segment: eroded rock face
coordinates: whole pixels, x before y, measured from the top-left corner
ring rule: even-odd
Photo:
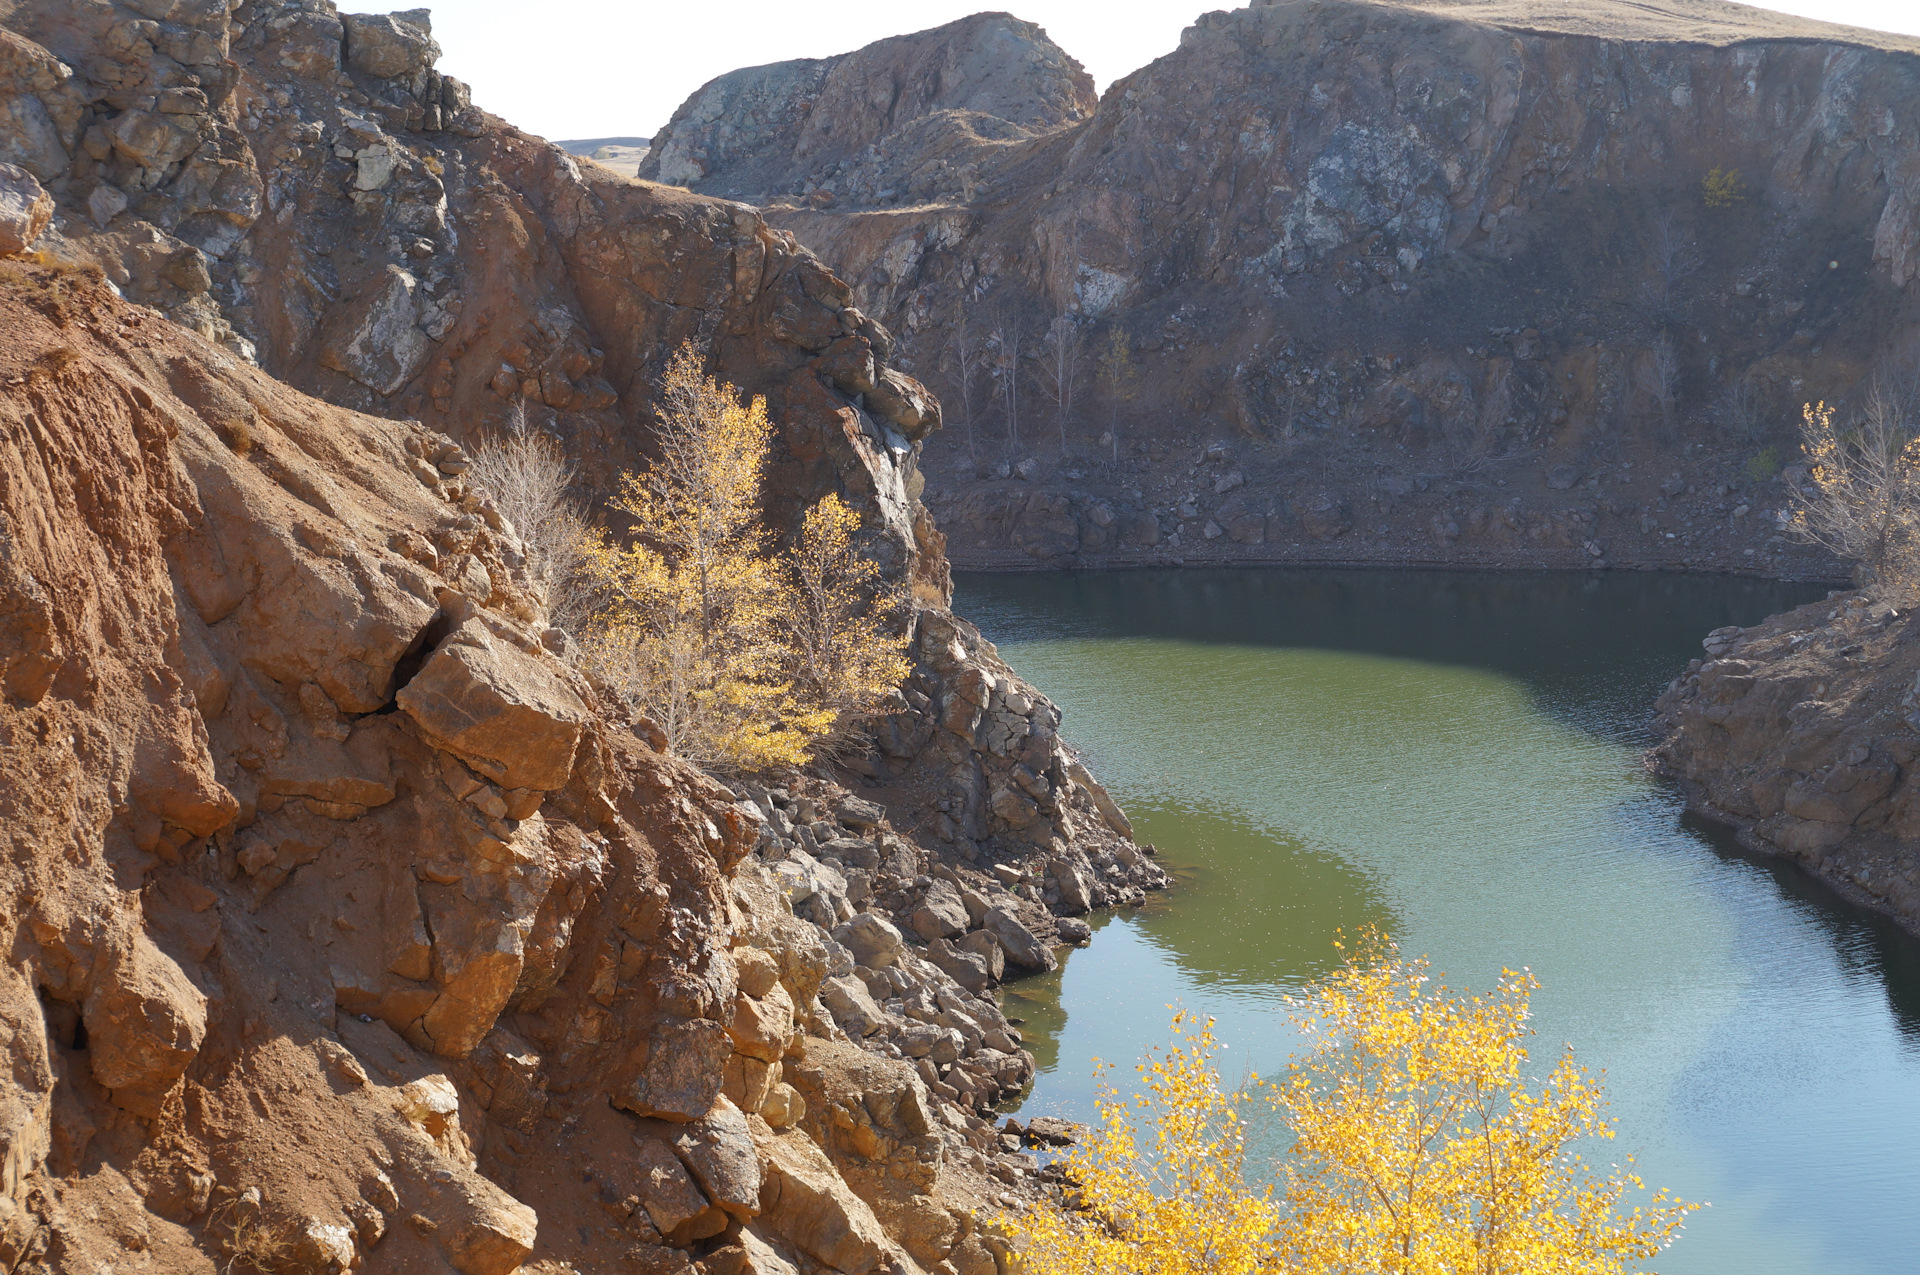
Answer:
[[[771,192],[768,213],[853,284],[857,303],[896,332],[903,362],[964,416],[933,442],[924,461],[954,562],[984,567],[1155,562],[1406,561],[1566,567],[1703,565],[1819,578],[1833,566],[1776,535],[1785,492],[1770,478],[1804,399],[1842,397],[1915,328],[1916,160],[1912,41],[1745,10],[1351,0],[1287,0],[1203,15],[1169,54],[1114,85],[1093,114],[1015,133],[968,135],[949,114],[897,122],[882,145],[788,194],[720,146],[670,181]],[[1065,314],[1081,336],[1070,409],[1060,410],[1045,330]],[[744,116],[704,89],[680,125],[690,136],[752,131]],[[1008,338],[1021,335],[1024,405],[1016,430],[1000,396]]]
[[[1719,630],[1705,638],[1706,659],[1693,661],[1660,698],[1657,725],[1665,737],[1651,755],[1662,770],[1682,782],[1696,810],[1734,826],[1748,846],[1795,858],[1854,898],[1893,914],[1910,927],[1920,927],[1920,791],[1915,766],[1920,750],[1920,664],[1909,644],[1913,617],[1864,593],[1839,593],[1749,628]]]
[[[807,1101],[779,1072],[801,1039],[794,1005],[815,1005],[828,939],[808,939],[776,890],[738,978],[730,884],[759,832],[729,792],[647,748],[538,642],[517,546],[456,481],[425,482],[411,463],[445,438],[308,400],[203,340],[118,301],[95,276],[37,268],[0,286],[0,321],[16,338],[0,356],[0,446],[35,480],[0,488],[0,623],[5,623],[0,900],[27,937],[0,977],[0,1018],[14,1063],[0,1087],[5,1252],[109,1252],[136,1222],[170,1270],[212,1270],[205,1217],[242,1209],[284,1230],[313,1266],[507,1275],[533,1253],[543,1219],[582,1235],[581,1264],[616,1263],[633,1244],[708,1246],[730,1223],[760,1219],[767,1166],[751,1123],[770,1117],[794,1141]],[[580,1230],[572,1217],[602,1217],[597,1194],[515,1192],[568,1118],[613,1142],[653,1139],[699,1207],[661,1230],[671,1192],[640,1200],[627,1231]],[[84,1223],[50,1208],[49,1176],[72,1172],[91,1153],[151,1175],[146,1207]],[[396,704],[378,699],[394,674],[371,671],[368,614],[395,616],[386,661],[417,650]],[[305,1130],[297,1152],[263,1156],[249,1139],[265,1126]],[[448,581],[477,560],[492,584],[481,601]],[[397,550],[439,536],[453,551],[426,567]],[[811,1186],[857,1201],[817,1151]],[[761,1221],[761,1243],[798,1256],[802,1239]],[[878,1227],[860,1232],[876,1262],[898,1252]],[[810,1009],[807,1030],[834,1030]]]

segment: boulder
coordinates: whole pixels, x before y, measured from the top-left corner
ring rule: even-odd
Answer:
[[[345,32],[346,61],[351,70],[378,79],[407,78],[432,67],[441,55],[441,49],[431,35],[430,10],[424,8],[383,14],[345,14],[340,16]]]
[[[736,979],[739,989],[749,997],[763,1000],[779,983],[779,965],[775,958],[762,948],[747,946],[733,949],[736,971]]]
[[[775,981],[763,997],[757,998],[742,993],[736,998],[733,1019],[726,1027],[736,1052],[770,1063],[778,1061],[792,1039],[794,1028],[794,1006],[786,989]]]
[[[732,1217],[745,1221],[760,1211],[760,1194],[763,1178],[760,1162],[745,1117],[733,1103],[722,1094],[707,1115],[692,1123],[673,1141],[676,1151],[708,1198]]]
[[[768,1164],[762,1195],[761,1229],[843,1275],[867,1275],[885,1262],[890,1246],[871,1208],[847,1186],[819,1146],[798,1130],[757,1139]]]
[[[565,786],[587,714],[583,702],[548,663],[491,636],[479,621],[469,621],[443,642],[421,670],[396,696],[397,703],[415,722],[430,742],[451,752],[501,787],[553,791]]]
[[[966,990],[977,994],[991,987],[995,979],[986,957],[974,951],[964,951],[955,947],[946,938],[935,938],[928,944],[927,959],[950,976]],[[992,936],[984,936],[988,945],[993,946]]]
[[[425,365],[432,352],[432,342],[417,322],[419,314],[415,299],[417,282],[412,273],[389,263],[379,278],[353,300],[338,307],[321,338],[319,361],[321,365],[344,374],[382,396],[391,396],[413,379]]]
[[[1057,883],[1062,907],[1070,914],[1086,913],[1092,906],[1092,879],[1080,865],[1065,857],[1054,857],[1050,862],[1049,866]]]
[[[843,1031],[856,1040],[880,1032],[892,1020],[873,999],[865,985],[852,975],[827,979],[820,987],[820,998]]]
[[[792,1126],[805,1118],[807,1107],[806,1101],[794,1086],[783,1081],[774,1084],[760,1110],[761,1117],[775,1130]]]
[[[694,1182],[688,1170],[672,1149],[657,1139],[645,1137],[636,1139],[638,1162],[635,1189],[650,1220],[662,1235],[670,1236],[692,1226],[715,1210]]]
[[[1006,950],[991,932],[982,929],[968,935],[957,944],[959,951],[980,957],[985,963],[990,977],[996,982],[1004,978]]]
[[[969,926],[969,913],[958,891],[950,882],[936,879],[929,885],[920,902],[911,913],[909,921],[915,933],[923,939],[951,938],[964,934]]]
[[[737,1275],[799,1275],[798,1269],[783,1257],[752,1227],[742,1229],[740,1237],[744,1258]]]
[[[113,1102],[141,1116],[153,1117],[197,1053],[206,1033],[206,999],[175,962],[140,931],[126,948],[115,952],[98,974],[83,1006],[93,1077],[112,1094]]]
[[[1050,971],[1058,966],[1050,949],[1021,921],[1016,913],[1006,903],[998,903],[989,909],[984,928],[996,938],[1009,960],[1029,970]]]
[[[832,936],[849,949],[858,964],[870,969],[882,969],[893,963],[904,944],[904,937],[884,916],[875,912],[863,912],[834,930]]]
[[[734,1050],[725,1028],[707,1019],[669,1021],[655,1026],[648,1037],[645,1062],[629,1087],[613,1096],[614,1104],[639,1114],[681,1122],[697,1120],[711,1110],[722,1089],[725,1065]]]
[[[12,96],[0,96],[0,161],[25,170],[41,181],[50,182],[62,176],[69,168],[69,156],[61,143],[58,128],[39,99],[29,93]]]
[[[185,159],[200,145],[198,127],[194,117],[158,112],[132,110],[123,113],[108,126],[108,134],[114,148],[124,159],[141,168],[161,169]]]
[[[1093,800],[1102,820],[1118,835],[1131,840],[1134,834],[1130,821],[1105,788],[1091,774],[1084,764],[1076,760],[1069,760],[1068,775],[1073,783],[1088,793]]]
[[[744,1111],[762,1111],[781,1075],[779,1062],[770,1063],[741,1053],[736,1053],[727,1060],[721,1092]]]
[[[0,163],[0,256],[20,255],[26,252],[49,224],[54,210],[53,200],[32,173],[14,163]]]

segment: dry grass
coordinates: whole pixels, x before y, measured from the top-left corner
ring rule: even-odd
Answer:
[[[297,1251],[298,1234],[291,1221],[268,1218],[257,1202],[237,1198],[218,1208],[208,1220],[208,1233],[217,1237],[224,1259],[220,1269],[222,1275],[249,1273],[256,1275],[274,1275],[288,1269]]]

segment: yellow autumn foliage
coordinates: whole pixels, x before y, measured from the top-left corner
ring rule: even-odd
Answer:
[[[1598,1082],[1564,1053],[1537,1089],[1526,1082],[1528,1000],[1538,981],[1508,970],[1491,995],[1460,994],[1433,982],[1426,960],[1403,960],[1388,941],[1370,936],[1333,976],[1289,1004],[1312,1045],[1278,1082],[1254,1079],[1234,1094],[1221,1085],[1212,1026],[1183,1013],[1173,1019],[1177,1044],[1143,1064],[1143,1092],[1130,1101],[1104,1087],[1096,1129],[1068,1159],[1064,1204],[1010,1220],[1025,1239],[1031,1275],[1214,1273],[1226,1275],[1609,1275],[1633,1271],[1669,1244],[1691,1207],[1661,1193],[1629,1207],[1627,1193],[1642,1188],[1630,1165],[1595,1171],[1578,1154],[1580,1144],[1613,1138]],[[1294,1135],[1291,1153],[1277,1168],[1278,1187],[1250,1183],[1245,1174],[1245,1107],[1261,1098],[1274,1106]],[[1151,1129],[1151,1150],[1139,1146],[1141,1129]]]
[[[1721,209],[1735,206],[1746,201],[1746,190],[1738,170],[1715,167],[1702,180],[1702,192],[1705,205],[1711,209]]]
[[[705,374],[691,345],[679,349],[663,382],[657,460],[643,473],[624,475],[612,507],[632,519],[632,540],[623,545],[602,534],[588,539],[582,569],[598,591],[599,605],[581,634],[585,662],[664,731],[670,751],[718,771],[752,771],[805,764],[836,729],[876,704],[905,674],[904,639],[884,624],[892,597],[855,544],[860,515],[833,494],[807,512],[791,551],[778,553],[761,515],[762,486],[772,433],[763,399],[742,400],[736,390]]]

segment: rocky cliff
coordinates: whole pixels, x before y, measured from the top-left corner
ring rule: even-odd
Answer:
[[[767,212],[851,282],[856,302],[894,328],[904,363],[940,391],[950,421],[925,458],[956,564],[996,566],[1186,562],[1333,561],[1552,566],[1702,566],[1790,575],[1833,574],[1833,565],[1778,538],[1776,470],[1794,458],[1790,425],[1804,399],[1844,400],[1888,362],[1910,363],[1920,231],[1914,42],[1705,0],[1570,5],[1512,0],[1283,0],[1202,16],[1170,54],[1113,85],[1090,116],[1014,135],[903,121],[856,162],[814,168]],[[726,114],[668,128],[662,149],[741,122]],[[1041,334],[1064,314],[1080,351],[1063,365]],[[727,156],[712,151],[693,188],[728,186]],[[1062,57],[1036,34],[1025,64],[1043,67]]]
[[[949,612],[942,542],[919,498],[918,449],[940,412],[835,275],[749,209],[596,171],[484,114],[438,71],[427,14],[340,15],[324,0],[9,5],[0,36],[0,537],[1,902],[14,927],[0,999],[15,1064],[0,1093],[0,1268],[65,1272],[131,1260],[173,1270],[997,1271],[1007,1251],[989,1215],[1025,1192],[1036,1167],[984,1118],[1033,1068],[991,989],[1087,932],[1070,914],[1137,899],[1166,880],[1130,841],[1124,816],[1058,737],[1059,713]],[[822,491],[841,490],[868,513],[869,550],[914,597],[913,672],[849,769],[725,788],[654,750],[655,735],[563,662],[513,528],[467,480],[462,444],[516,416],[563,439],[599,489],[646,455],[652,378],[685,339],[706,347],[722,376],[768,397],[781,430],[767,513],[776,532]]]
[[[1694,660],[1659,700],[1657,728],[1664,737],[1651,756],[1659,769],[1682,783],[1696,811],[1733,826],[1752,848],[1793,858],[1858,902],[1889,912],[1911,928],[1920,928],[1920,677],[1920,631],[1912,615],[1863,594],[1846,591],[1746,629],[1721,629],[1705,638],[1705,660]]]
[[[1037,27],[1004,13],[982,13],[915,35],[890,38],[837,58],[796,60],[731,72],[704,85],[676,111],[638,170],[641,177],[743,200],[797,195],[816,205],[917,203],[934,198],[973,198],[980,175],[980,151],[1043,134],[1090,116],[1096,101],[1091,77]]]

